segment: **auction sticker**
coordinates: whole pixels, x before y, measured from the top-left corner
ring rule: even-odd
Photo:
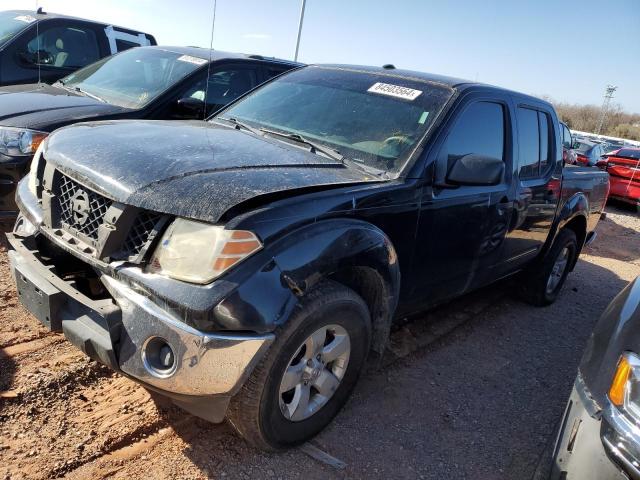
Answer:
[[[413,89],[406,87],[390,84],[385,83],[377,82],[368,89],[368,92],[384,95],[390,96],[407,100],[413,100],[419,96],[423,91]]]
[[[14,20],[23,21],[21,22],[30,23],[36,21],[36,18],[30,15],[22,15],[14,17]]]
[[[188,55],[181,55],[177,60],[190,63],[197,65],[202,65],[208,62],[207,61],[207,60],[200,58]]]

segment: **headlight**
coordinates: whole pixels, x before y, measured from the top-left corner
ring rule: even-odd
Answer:
[[[636,419],[640,419],[640,357],[632,353],[627,352],[621,356],[608,395],[611,402],[622,411]]]
[[[152,257],[149,268],[150,272],[162,274],[176,279],[194,283],[203,284],[209,283],[229,269],[263,247],[253,232],[240,230],[227,230],[220,226],[177,218],[169,227],[162,238]]]
[[[37,174],[39,165],[41,158],[44,143],[41,143],[36,151],[33,159],[32,159],[28,176],[28,188],[33,195],[37,197]]]
[[[0,127],[0,153],[7,155],[18,156],[24,156],[33,154],[41,143],[48,135],[48,133],[25,129],[6,127]]]

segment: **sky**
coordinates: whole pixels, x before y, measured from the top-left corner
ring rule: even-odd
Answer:
[[[601,105],[606,85],[612,84],[618,87],[613,101],[629,112],[640,113],[640,0],[307,0],[298,60],[307,63],[347,63],[369,65],[393,64],[397,67],[454,76],[492,84],[539,96],[546,95],[557,101]],[[36,3],[48,11],[103,21],[153,34],[161,45],[192,45],[208,47],[210,43],[214,0],[0,0],[0,9],[34,9]],[[217,0],[213,45],[215,49],[265,55],[291,59],[294,55],[301,0]]]

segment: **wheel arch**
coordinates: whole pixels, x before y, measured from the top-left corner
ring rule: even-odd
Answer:
[[[555,232],[550,237],[554,241],[561,230],[566,229],[572,230],[575,233],[578,247],[576,258],[571,266],[571,271],[574,268],[578,258],[587,239],[588,229],[589,201],[584,193],[580,192],[574,195],[563,204],[557,216]],[[547,249],[548,250],[553,242],[549,242]]]
[[[398,300],[400,288],[400,269],[396,252],[390,240],[382,230],[367,222],[356,220],[325,220],[303,228],[290,234],[274,257],[284,281],[299,299],[325,279],[333,280],[353,290],[362,297],[369,309],[372,323],[372,338],[371,349],[381,357],[387,344],[391,324]]]

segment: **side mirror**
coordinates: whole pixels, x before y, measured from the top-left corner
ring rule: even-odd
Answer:
[[[190,97],[186,97],[180,99],[176,102],[174,111],[180,118],[191,119],[203,119],[205,112],[205,103],[201,100],[194,98]]]
[[[503,160],[497,158],[481,155],[469,154],[457,159],[447,177],[447,182],[454,185],[476,185],[481,186],[496,185],[500,183],[503,177],[505,169],[505,165]]]

